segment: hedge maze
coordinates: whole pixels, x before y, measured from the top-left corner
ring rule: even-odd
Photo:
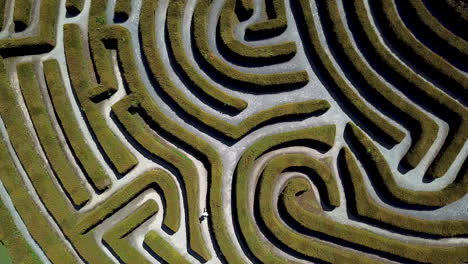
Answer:
[[[406,263],[468,263],[468,47],[467,43],[468,5],[464,0],[422,1],[418,0],[101,0],[0,0],[0,263]]]

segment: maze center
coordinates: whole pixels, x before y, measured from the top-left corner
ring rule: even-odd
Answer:
[[[462,0],[115,0],[0,0],[0,264],[15,263],[326,263],[468,263],[468,44],[468,4]]]

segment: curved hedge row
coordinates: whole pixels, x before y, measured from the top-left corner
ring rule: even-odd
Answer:
[[[155,231],[150,231],[145,235],[144,242],[146,246],[147,246],[161,258],[167,263],[187,264],[191,263],[185,259],[182,255],[167,242]]]
[[[398,185],[395,180],[392,172],[385,159],[372,141],[354,124],[349,124],[345,131],[347,141],[352,147],[353,152],[362,160],[368,174],[374,174],[372,179],[375,183],[374,187],[382,196],[386,197],[386,201],[391,202],[393,206],[397,206],[405,208],[409,205],[413,205],[420,210],[425,208],[432,209],[444,206],[460,199],[466,194],[468,186],[468,178],[466,174],[462,175],[444,188],[438,191],[416,191],[404,188]]]
[[[101,165],[92,152],[80,130],[77,119],[74,115],[69,99],[68,99],[60,70],[60,66],[56,60],[48,60],[43,62],[44,73],[47,86],[58,122],[64,133],[71,150],[76,157],[77,163],[82,167],[85,174],[90,180],[91,184],[99,191],[105,191],[111,184],[109,177],[106,173]]]
[[[241,99],[230,95],[224,92],[213,85],[204,77],[198,73],[194,66],[190,62],[187,57],[184,50],[182,36],[182,20],[185,3],[182,1],[170,1],[167,13],[166,24],[166,31],[169,38],[168,49],[168,56],[174,57],[174,66],[178,74],[187,80],[187,87],[190,89],[196,89],[200,94],[199,98],[207,98],[203,101],[214,106],[224,112],[232,112],[239,113],[247,107],[247,103]],[[153,22],[149,25],[146,25],[146,16],[142,16],[145,20],[141,19],[140,29],[143,41],[146,42],[146,37],[151,31]],[[155,16],[155,11],[151,9],[143,12],[148,15],[149,21],[153,21]],[[144,53],[150,55],[156,50],[150,50],[145,45]],[[151,41],[155,43],[154,37],[150,37]],[[151,63],[149,61],[152,70]]]
[[[340,105],[351,118],[359,125],[365,128],[368,133],[372,135],[375,140],[378,135],[377,140],[391,147],[402,141],[404,137],[404,133],[374,111],[364,101],[354,90],[337,70],[320,40],[317,28],[317,22],[313,15],[308,1],[301,0],[296,2],[291,2],[294,17],[295,17],[299,32],[303,38],[304,48],[313,67],[317,69],[319,76],[326,87]]]
[[[379,79],[379,75],[369,66],[353,46],[339,12],[337,5],[337,1],[327,1],[324,7],[317,0],[318,10],[321,18],[324,31],[327,36],[332,43],[330,47],[333,49],[340,65],[355,85],[361,90],[360,94],[376,107],[401,123],[410,131],[411,139],[411,145],[402,161],[407,166],[412,168],[416,167],[432,145],[437,136],[438,128],[438,124],[412,104],[395,93],[392,88]]]
[[[113,166],[122,174],[127,172],[137,164],[137,160],[110,129],[107,125],[105,120],[100,111],[99,106],[94,103],[90,97],[94,92],[96,86],[91,76],[92,68],[89,60],[84,53],[84,47],[79,26],[75,24],[66,24],[64,27],[64,40],[65,52],[69,74],[72,86],[80,102],[82,110],[86,116],[87,122],[92,129],[97,139],[97,141],[111,161]]]
[[[258,232],[255,220],[252,218],[251,213],[249,197],[250,175],[253,169],[256,160],[266,152],[278,145],[291,144],[299,140],[306,140],[323,144],[329,148],[333,145],[335,136],[335,125],[316,127],[283,133],[265,137],[257,141],[244,152],[237,165],[234,179],[235,193],[234,199],[237,218],[234,219],[235,226],[240,232],[239,239],[245,243],[251,255],[256,258],[251,261],[258,261],[264,263],[289,263],[289,260],[283,258],[272,251],[272,245],[265,243]],[[295,241],[292,238],[291,243]]]
[[[435,83],[447,93],[456,98],[466,106],[468,103],[468,93],[467,78],[464,73],[455,68],[442,57],[436,54],[418,40],[405,25],[398,13],[394,1],[370,1],[369,5],[373,16],[377,23],[381,33],[385,39],[391,43],[390,46],[394,48],[403,59],[420,74],[422,74],[429,80]]]
[[[59,0],[50,0],[48,1],[41,1],[40,6],[38,31],[36,36],[25,36],[17,38],[8,38],[0,40],[0,54],[3,58],[39,54],[51,51],[55,47],[56,41],[57,20],[58,18],[60,2]],[[22,9],[17,12],[23,13]]]
[[[358,167],[355,159],[347,147],[339,155],[339,163],[340,175],[343,180],[344,185],[349,186],[345,191],[349,211],[353,216],[358,217],[361,221],[370,223],[384,229],[389,229],[395,233],[399,232],[405,234],[411,233],[422,237],[426,236],[438,238],[443,237],[465,236],[468,232],[468,222],[461,220],[457,221],[451,220],[425,220],[398,213],[393,210],[387,209],[379,205],[370,195],[365,187],[364,178]],[[369,173],[368,177],[376,177]]]
[[[458,102],[451,98],[435,87],[426,81],[405,64],[396,58],[381,42],[371,23],[371,19],[365,5],[364,1],[360,0],[351,2],[346,1],[344,4],[347,11],[349,23],[354,23],[354,29],[359,24],[360,29],[352,33],[360,35],[354,39],[363,41],[363,46],[359,49],[366,49],[363,53],[368,61],[379,73],[383,77],[411,99],[449,124],[449,133],[444,143],[430,167],[427,173],[430,177],[440,177],[444,175],[456,157],[467,138],[468,124],[466,121],[468,117],[468,111]]]
[[[159,209],[157,203],[153,200],[148,200],[140,206],[132,213],[110,229],[103,234],[103,242],[107,244],[118,257],[119,261],[126,263],[138,263],[147,264],[151,263],[135,249],[132,245],[126,238],[127,235],[139,226],[157,213]]]
[[[209,12],[212,1],[210,0],[197,1],[193,16],[193,22],[192,31],[193,41],[195,45],[194,52],[195,57],[200,65],[216,80],[223,80],[223,84],[229,81],[229,88],[238,89],[245,92],[264,93],[269,93],[286,88],[291,89],[303,87],[309,80],[307,72],[302,71],[268,74],[257,74],[240,71],[228,65],[221,59],[216,56],[211,50],[208,40],[208,20]],[[228,2],[232,4],[233,2]]]
[[[298,116],[304,118],[320,111],[325,111],[329,108],[329,104],[323,100],[312,100],[299,103],[292,103],[280,105],[263,111],[247,118],[238,125],[233,125],[223,119],[212,116],[201,109],[188,99],[173,83],[170,79],[165,69],[166,68],[158,52],[153,28],[155,27],[154,20],[156,6],[156,2],[144,2],[140,19],[140,30],[142,37],[143,51],[147,58],[152,58],[148,61],[150,70],[157,82],[157,87],[161,89],[164,93],[168,94],[172,102],[186,114],[193,118],[189,122],[201,121],[196,123],[203,128],[207,128],[223,138],[233,139],[237,140],[252,130],[273,119]]]
[[[17,70],[20,88],[33,124],[41,145],[60,184],[64,189],[65,194],[69,196],[73,204],[79,207],[88,202],[91,197],[90,193],[86,190],[83,183],[77,174],[73,166],[68,159],[62,145],[56,135],[56,132],[50,119],[45,102],[41,93],[41,89],[39,85],[33,63],[23,63],[16,66]]]
[[[295,56],[297,51],[296,44],[290,41],[282,43],[266,46],[250,46],[237,39],[235,33],[235,29],[239,22],[238,18],[235,13],[236,0],[227,0],[224,5],[220,15],[216,35],[218,48],[221,54],[229,61],[236,64],[249,67],[270,65],[285,62],[289,60]],[[279,22],[286,24],[283,20]]]
[[[285,0],[274,0],[272,1],[264,1],[265,11],[267,16],[267,20],[259,22],[249,25],[246,29],[244,38],[249,41],[266,39],[275,37],[283,33],[287,29],[288,23],[286,15]]]

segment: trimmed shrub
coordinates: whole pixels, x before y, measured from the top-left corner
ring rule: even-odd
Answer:
[[[166,262],[169,263],[186,264],[191,263],[185,259],[182,255],[167,242],[155,231],[151,231],[145,235],[144,243],[154,252]]]
[[[26,121],[18,104],[17,99],[9,81],[5,68],[4,61],[0,59],[0,109],[0,114],[5,124],[6,129],[9,135],[15,135],[10,140],[16,154],[39,196],[41,200],[54,216],[56,222],[60,225],[68,221],[73,218],[74,214],[69,205],[62,194],[54,183],[53,176],[49,174],[45,167],[42,159],[34,148],[34,144],[26,126]],[[31,198],[25,184],[16,170],[13,161],[4,144],[3,139],[0,142],[0,157],[1,171],[0,176],[2,181],[13,200],[15,207],[18,211],[32,236],[38,243],[51,261],[57,262],[78,263],[37,206],[31,206]]]
[[[271,244],[265,244],[263,240],[259,239],[260,235],[257,230],[256,222],[252,217],[250,213],[249,196],[250,176],[256,160],[263,154],[272,150],[277,146],[294,145],[300,140],[302,146],[305,140],[312,142],[312,146],[317,145],[325,145],[327,150],[333,145],[336,131],[334,125],[327,125],[329,126],[316,127],[283,133],[265,137],[258,140],[244,152],[237,165],[233,186],[235,186],[235,202],[237,217],[233,222],[240,231],[239,239],[244,240],[250,252],[259,262],[266,263],[289,263],[289,261],[276,254],[273,253]]]
[[[460,177],[442,189],[437,191],[416,191],[400,187],[396,182],[391,169],[378,149],[366,135],[354,124],[348,124],[345,130],[347,141],[354,149],[353,150],[361,160],[366,161],[362,164],[366,169],[367,173],[373,175],[372,180],[374,184],[375,191],[386,197],[386,201],[391,201],[393,206],[401,207],[405,208],[408,205],[413,205],[420,209],[425,207],[435,209],[447,205],[460,199],[466,194],[468,183],[466,175]]]
[[[32,1],[30,0],[15,0],[14,4],[13,20],[15,27],[15,31],[18,32],[24,31],[28,26],[29,24],[32,10]]]
[[[56,43],[56,33],[57,21],[59,12],[58,11],[60,4],[60,0],[50,0],[46,1],[41,1],[40,7],[38,32],[38,36],[26,36],[18,38],[8,38],[0,40],[0,55],[4,58],[18,56],[22,56],[45,53],[53,49]]]
[[[142,205],[138,207],[135,211],[113,227],[111,229],[104,233],[103,238],[104,243],[108,244],[119,257],[119,259],[125,263],[151,263],[138,251],[132,245],[126,238],[127,235],[158,212],[158,204],[153,200],[148,200]]]
[[[375,62],[379,65],[373,69],[378,69],[382,76],[412,100],[424,107],[449,124],[450,128],[446,140],[428,170],[427,176],[432,177],[440,177],[444,175],[460,151],[468,136],[468,122],[466,122],[468,115],[467,109],[458,102],[448,96],[418,75],[410,68],[395,57],[381,42],[373,27],[364,2],[360,0],[345,3],[345,8],[349,10],[348,21],[353,21],[360,24],[363,30],[360,39],[364,40],[367,44],[366,48],[368,56],[366,56],[367,61],[371,63]]]
[[[303,39],[304,45],[310,61],[317,70],[323,82],[326,87],[349,116],[359,125],[366,128],[366,132],[368,132],[375,137],[379,135],[378,140],[391,147],[402,141],[404,137],[404,133],[378,114],[368,106],[354,90],[337,70],[331,59],[320,40],[315,19],[313,15],[308,1],[301,0],[291,3],[295,18],[299,27],[298,29]]]
[[[255,23],[247,27],[245,33],[245,39],[249,41],[267,39],[275,37],[283,33],[287,28],[287,21],[285,5],[284,0],[276,0],[270,1],[266,0],[264,3],[266,13],[268,20],[256,23]]]
[[[245,92],[264,93],[269,93],[286,88],[291,89],[302,87],[309,82],[307,72],[302,71],[268,74],[259,74],[242,72],[230,66],[211,52],[209,45],[207,33],[209,9],[211,4],[210,0],[197,1],[193,16],[193,22],[192,31],[193,41],[195,45],[194,52],[195,57],[202,67],[208,70],[213,77],[224,82],[228,82],[231,86],[234,85]]]
[[[87,190],[68,159],[62,145],[56,135],[56,133],[47,111],[47,107],[41,94],[41,89],[39,86],[33,63],[23,63],[16,66],[22,94],[25,101],[36,132],[42,147],[54,171],[57,178],[65,193],[71,198],[71,202],[77,206],[82,206],[90,200],[91,196]]]
[[[84,47],[79,26],[75,24],[66,24],[64,27],[64,43],[68,69],[72,86],[76,93],[81,104],[81,108],[85,114],[88,122],[97,138],[98,143],[103,149],[113,165],[116,167],[119,173],[124,174],[133,168],[138,162],[134,156],[123,144],[107,125],[105,120],[101,113],[98,105],[91,101],[90,96],[93,95],[93,90],[96,86],[91,78],[92,67],[89,60],[84,53]]]
[[[295,42],[286,42],[278,44],[266,46],[250,46],[245,44],[237,39],[235,33],[235,28],[239,21],[235,13],[236,0],[227,0],[220,15],[217,33],[217,42],[219,51],[225,56],[227,60],[233,63],[249,67],[257,66],[261,66],[281,63],[289,60],[294,57],[297,51]]]
[[[69,100],[67,96],[60,69],[58,62],[55,60],[48,60],[43,63],[45,77],[52,103],[60,125],[64,132],[66,138],[69,143],[78,163],[83,167],[84,171],[91,181],[92,184],[97,190],[102,191],[106,190],[111,184],[109,177],[104,170],[97,159],[92,152],[81,132],[77,121],[75,117]]]

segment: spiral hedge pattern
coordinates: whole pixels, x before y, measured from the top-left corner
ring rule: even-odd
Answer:
[[[373,0],[132,0],[0,0],[0,263],[398,263],[468,263],[468,44],[468,6],[464,0]]]

